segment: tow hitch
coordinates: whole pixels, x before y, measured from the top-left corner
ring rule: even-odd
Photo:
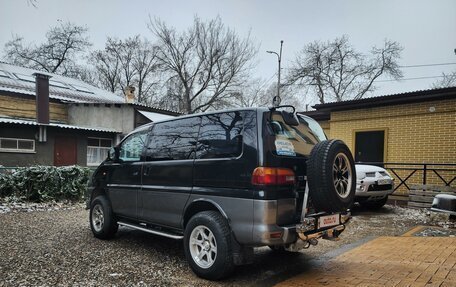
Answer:
[[[300,239],[304,241],[307,241],[311,239],[317,239],[321,238],[331,240],[338,240],[338,236],[345,230],[345,224],[347,224],[351,217],[351,214],[348,210],[346,213],[329,215],[337,218],[337,224],[332,226],[325,226],[323,227],[319,224],[325,216],[321,216],[321,214],[313,214],[306,217],[304,221],[296,226],[296,231]]]
[[[323,212],[314,214],[307,214],[307,208],[309,192],[308,184],[306,182],[306,185],[301,215],[301,223],[296,225],[296,231],[300,239],[306,243],[308,248],[311,245],[315,245],[319,242],[316,240],[320,238],[334,241],[339,240],[339,236],[345,229],[345,224],[347,224],[351,218],[351,214],[350,209],[342,213],[329,214],[329,215]]]

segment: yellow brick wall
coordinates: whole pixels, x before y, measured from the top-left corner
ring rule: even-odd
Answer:
[[[378,130],[385,130],[385,162],[422,163],[456,163],[456,99],[444,100],[420,103],[380,107],[335,112],[331,112],[329,137],[341,139],[347,144],[354,154],[355,148],[354,138],[356,131]],[[428,172],[428,183],[442,184],[433,173]],[[420,183],[422,174],[418,172],[411,179],[411,183]],[[441,172],[447,180],[451,177],[451,173]],[[402,177],[410,173],[410,171],[402,171],[398,174]]]
[[[0,116],[14,117],[19,118],[25,118],[36,119],[36,102],[34,98],[32,99],[0,95]],[[50,113],[50,121],[56,121],[66,123],[68,122],[68,110],[66,106],[62,104],[56,103],[51,102],[49,107]]]
[[[356,131],[385,129],[386,145],[385,162],[419,162],[452,163],[456,162],[456,99],[403,105],[390,106],[346,111],[331,112],[329,137],[343,139],[354,153],[354,136]],[[435,110],[431,113],[432,106]]]

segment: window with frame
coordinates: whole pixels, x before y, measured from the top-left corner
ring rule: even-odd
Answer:
[[[126,139],[122,143],[120,147],[119,154],[119,159],[125,162],[128,161],[139,161],[141,157],[142,151],[144,147],[147,134],[147,130],[142,130],[131,135]]]
[[[109,151],[112,146],[112,139],[100,138],[88,138],[87,149],[87,165],[89,166],[98,165],[107,158]]]
[[[243,119],[240,112],[231,112],[227,113],[222,113],[203,116],[198,141],[198,146],[196,155],[198,159],[217,158],[226,158],[237,157],[241,155],[243,142],[242,134],[243,128]]]
[[[30,139],[8,138],[0,138],[0,152],[10,152],[27,153],[31,153],[35,152],[35,140]]]
[[[147,160],[157,161],[158,160],[180,160],[193,159],[194,155],[199,126],[201,119],[200,117],[195,117],[193,118],[189,118],[159,123],[154,125],[148,145],[147,150]]]

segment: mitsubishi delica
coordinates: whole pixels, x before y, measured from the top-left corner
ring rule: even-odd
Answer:
[[[128,135],[110,151],[108,157],[95,171],[89,185],[88,203],[91,229],[95,237],[102,239],[112,239],[120,226],[131,228],[182,241],[186,257],[191,268],[199,277],[215,280],[228,276],[235,266],[252,262],[254,247],[269,246],[272,250],[296,251],[316,245],[319,239],[335,240],[343,231],[351,216],[348,208],[352,205],[355,193],[356,179],[353,158],[347,146],[341,140],[327,140],[319,124],[309,117],[296,114],[291,105],[272,108],[247,108],[217,111],[178,117],[141,126]]]

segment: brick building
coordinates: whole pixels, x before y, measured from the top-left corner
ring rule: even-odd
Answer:
[[[357,162],[410,163],[456,163],[456,87],[411,92],[399,94],[315,105],[315,111],[303,112],[318,121],[325,131],[328,137],[342,139],[351,150]],[[439,183],[439,178],[432,172],[428,172],[428,183]],[[421,183],[422,172],[417,172],[410,178],[411,182]],[[439,172],[445,179],[450,180],[455,175],[450,172]],[[405,177],[412,171],[397,171],[400,176]],[[454,180],[452,185],[456,184]]]

